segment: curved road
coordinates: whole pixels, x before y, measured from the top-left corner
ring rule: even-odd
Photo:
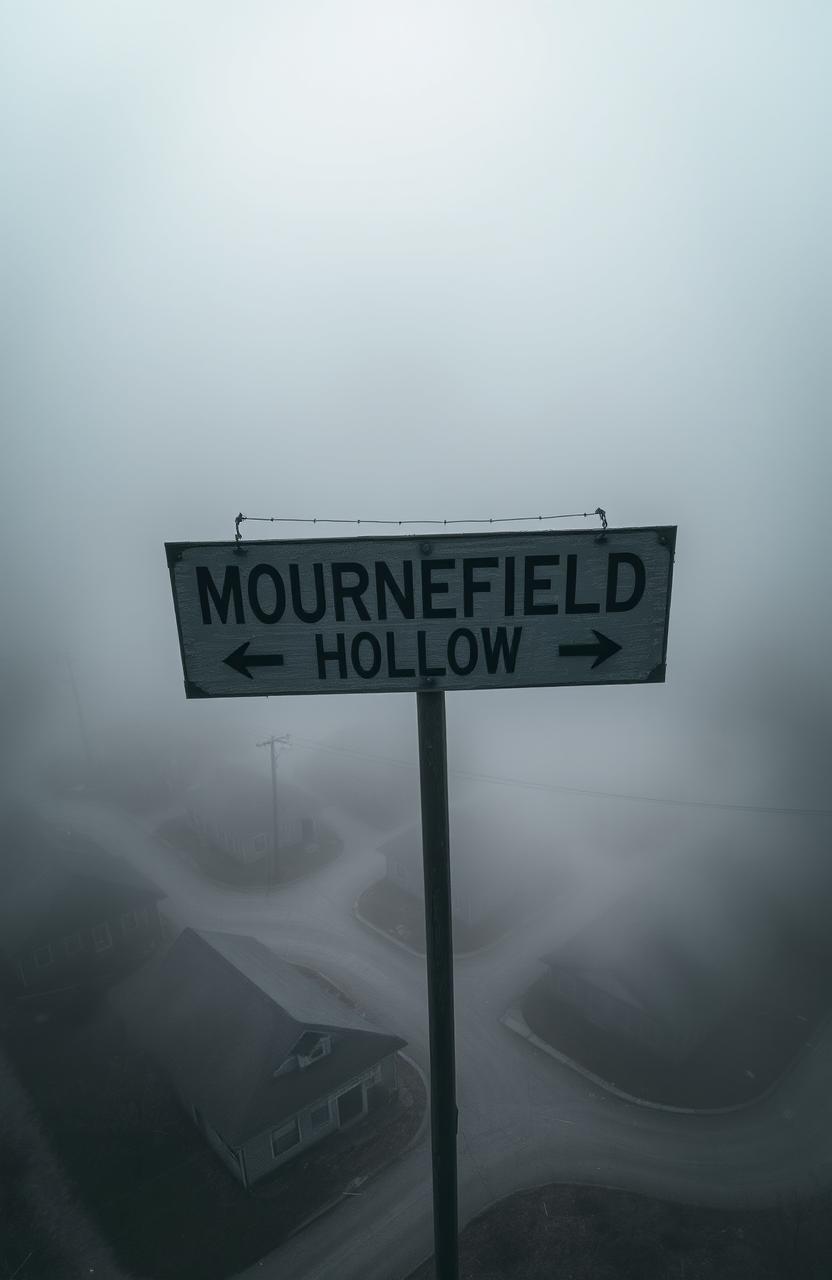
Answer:
[[[537,957],[598,912],[624,889],[624,877],[605,862],[553,907],[485,954],[455,961],[455,983],[460,1212],[462,1224],[494,1201],[520,1188],[552,1181],[595,1182],[710,1205],[761,1205],[832,1182],[832,1094],[827,1083],[832,1054],[832,1023],[778,1089],[762,1103],[730,1115],[701,1117],[656,1112],[612,1097],[502,1027],[498,1018],[541,970]],[[351,914],[353,900],[385,867],[373,849],[378,836],[341,817],[336,822],[345,844],[341,857],[310,880],[263,895],[208,884],[183,857],[157,842],[151,832],[119,812],[74,799],[40,805],[46,816],[72,825],[147,873],[169,897],[168,909],[184,926],[251,933],[285,957],[311,965],[331,976],[374,1021],[408,1040],[408,1052],[427,1073],[428,1047],[425,963],[362,927]],[[247,1271],[246,1280],[401,1280],[432,1251],[431,1171],[427,1138],[356,1195]]]

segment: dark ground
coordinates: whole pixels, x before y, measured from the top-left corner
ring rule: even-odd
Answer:
[[[757,1211],[726,1211],[678,1205],[625,1192],[598,1188],[555,1185],[514,1194],[468,1224],[460,1239],[460,1280],[827,1280],[832,1273],[832,1198],[829,1194]],[[432,1260],[411,1274],[410,1280],[435,1280]]]
[[[206,876],[221,883],[241,887],[255,887],[262,888],[268,884],[286,884],[309,875],[334,860],[342,848],[342,841],[332,830],[319,822],[317,846],[311,850],[301,845],[280,848],[276,867],[273,874],[269,856],[248,864],[239,862],[214,843],[194,831],[183,816],[164,821],[158,829],[157,835],[165,844],[187,855],[189,859]]]
[[[109,1280],[126,1280],[66,1181],[26,1095],[12,1071],[5,1055],[0,1051],[0,1276],[7,1280],[50,1280],[94,1274]]]
[[[403,942],[424,954],[425,950],[425,929],[424,902],[384,877],[367,888],[357,901],[357,909],[363,917],[397,941]],[[491,944],[507,933],[518,917],[519,907],[512,907],[473,926],[453,916],[453,951],[458,954],[477,950]]]
[[[399,1058],[400,1095],[351,1129],[328,1138],[247,1193],[231,1175],[179,1107],[159,1071],[127,1038],[117,1016],[104,1001],[85,1010],[67,1010],[40,1023],[18,1018],[4,1032],[7,1051],[36,1108],[52,1148],[84,1208],[125,1271],[162,1280],[217,1280],[254,1263],[360,1179],[367,1179],[403,1151],[417,1131],[426,1107],[424,1085],[412,1067]]]
[[[681,1063],[670,1062],[622,1036],[599,1029],[553,995],[547,974],[532,986],[522,1001],[522,1011],[531,1030],[547,1043],[598,1076],[630,1094],[657,1103],[697,1109],[720,1108],[750,1102],[761,1094],[783,1074],[829,1011],[832,988],[832,966],[826,961],[794,955],[740,1005],[733,1007],[700,1045]]]

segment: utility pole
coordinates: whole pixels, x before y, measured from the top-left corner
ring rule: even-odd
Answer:
[[[280,753],[274,749],[278,744],[284,748],[290,746],[290,736],[287,734],[280,737],[272,736],[263,742],[257,743],[258,748],[269,746],[272,783],[272,803],[273,833],[271,862],[267,884],[267,888],[275,880],[278,862],[278,810],[277,787],[277,759]]]
[[[433,1193],[435,1267],[438,1280],[458,1280],[457,1112],[455,1078],[452,918],[450,873],[446,730],[444,691],[419,691],[416,696],[418,726],[425,904],[430,1052],[430,1111]]]

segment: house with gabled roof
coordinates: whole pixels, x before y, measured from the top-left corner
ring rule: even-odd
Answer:
[[[397,1092],[396,1055],[406,1041],[376,1029],[319,976],[279,959],[268,947],[248,936],[186,929],[166,953],[122,985],[112,998],[132,1033],[152,1052],[173,1085],[180,1100],[211,1146],[243,1185],[250,1186],[326,1136],[357,1121]]]
[[[228,856],[243,864],[258,862],[270,857],[274,838],[274,821],[272,787],[267,770],[260,774],[233,764],[224,764],[215,767],[185,791],[185,800],[188,822],[195,832],[226,852]],[[280,779],[277,786],[278,845],[282,848],[301,846],[312,849],[318,846],[318,804],[300,788]]]
[[[161,941],[162,926],[157,905],[165,894],[134,868],[74,831],[22,814],[7,816],[0,829],[0,964],[10,980],[29,993],[76,990],[103,983],[118,976],[151,954]]]

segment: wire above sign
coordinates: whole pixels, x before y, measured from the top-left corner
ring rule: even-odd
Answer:
[[[471,689],[661,681],[665,676],[667,626],[676,528],[606,529],[602,543],[592,531],[490,533],[304,540],[166,544],[179,631],[186,690],[189,697]]]

